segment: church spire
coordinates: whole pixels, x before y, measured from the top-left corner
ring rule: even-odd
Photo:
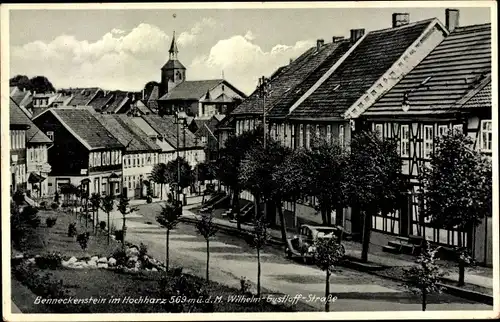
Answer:
[[[175,34],[175,30],[174,29],[173,36],[171,44],[169,51],[169,59],[172,60],[177,60],[178,48],[176,42]]]

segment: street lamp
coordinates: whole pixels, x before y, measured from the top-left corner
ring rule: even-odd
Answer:
[[[180,124],[181,120],[184,124],[186,120],[187,116],[185,112],[181,111],[180,112],[178,107],[176,115],[175,113],[177,132],[177,139],[176,137],[177,144],[177,175],[177,186],[176,188],[177,192],[176,197],[177,203],[179,203],[180,193],[181,190],[180,185],[181,178],[180,159],[180,141]]]

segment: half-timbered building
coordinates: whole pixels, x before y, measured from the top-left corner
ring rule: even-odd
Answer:
[[[396,139],[399,145],[399,150],[403,163],[403,173],[407,175],[413,186],[410,192],[407,208],[393,214],[379,214],[373,221],[373,229],[386,233],[405,236],[414,235],[425,236],[427,240],[446,245],[457,245],[459,232],[463,234],[463,240],[467,243],[472,243],[471,232],[460,232],[429,227],[428,221],[419,217],[420,202],[418,196],[419,185],[418,176],[422,168],[427,164],[434,149],[435,139],[451,129],[460,129],[474,138],[476,147],[485,153],[490,155],[492,146],[491,89],[491,25],[487,24],[460,27],[457,10],[446,10],[446,23],[450,33],[426,58],[374,104],[366,110],[353,111],[344,115],[361,126],[371,128],[379,133],[382,138]]]

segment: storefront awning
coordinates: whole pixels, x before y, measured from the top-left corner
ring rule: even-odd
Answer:
[[[28,181],[28,182],[32,184],[34,183],[38,183],[43,182],[46,178],[34,172],[30,173]]]

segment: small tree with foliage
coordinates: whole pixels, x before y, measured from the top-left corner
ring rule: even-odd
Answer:
[[[339,242],[335,236],[332,236],[332,238],[318,238],[315,242],[315,255],[314,259],[317,266],[326,273],[325,290],[325,296],[326,300],[325,305],[325,313],[330,311],[330,276],[334,271],[337,264],[342,260],[345,255],[345,250],[343,246]]]
[[[159,163],[154,165],[150,175],[150,180],[160,185],[160,200],[163,200],[163,186],[169,182],[168,179],[167,167],[165,163]]]
[[[129,206],[129,199],[122,195],[119,200],[118,209],[122,215],[123,222],[122,225],[122,245],[124,250],[125,250],[125,246],[126,226],[126,216]]]
[[[426,242],[421,254],[417,259],[415,265],[404,271],[405,281],[406,279],[405,286],[413,293],[421,295],[422,305],[422,311],[426,311],[427,301],[427,297],[429,294],[441,292],[441,288],[439,283],[445,275],[436,263],[436,254],[439,248],[439,247],[431,249]]]
[[[172,203],[167,202],[161,209],[160,214],[156,218],[157,222],[166,229],[166,268],[168,272],[169,266],[169,241],[170,231],[176,227],[179,221],[181,214],[181,209],[180,205]]]
[[[460,131],[452,131],[448,134],[436,139],[435,152],[432,156],[428,167],[425,167],[420,179],[422,184],[421,194],[424,206],[422,210],[422,216],[430,219],[431,225],[441,228],[458,230],[458,237],[457,258],[459,265],[459,286],[464,285],[465,273],[465,266],[474,263],[462,239],[462,231],[472,234],[473,230],[485,216],[492,216],[492,178],[491,161],[485,157],[478,151],[474,149],[474,143],[471,138]]]
[[[202,212],[201,215],[201,219],[196,223],[196,227],[199,233],[199,234],[203,236],[206,242],[207,251],[206,274],[206,280],[208,284],[209,278],[209,270],[210,248],[210,244],[209,246],[210,238],[216,234],[217,228],[213,220],[213,216],[212,212]]]
[[[225,147],[220,150],[219,157],[215,165],[215,171],[217,179],[226,186],[230,188],[232,196],[232,209],[234,210],[238,229],[241,229],[240,220],[239,196],[241,192],[242,188],[240,180],[241,163],[248,151],[255,145],[262,146],[263,131],[261,127],[255,130],[245,132],[240,135],[230,137],[225,143]]]
[[[257,297],[260,297],[261,291],[261,261],[260,257],[261,251],[267,243],[269,239],[269,236],[267,230],[268,229],[266,221],[263,216],[259,216],[254,218],[254,228],[251,234],[251,238],[246,239],[250,246],[256,249],[257,257]]]
[[[114,208],[114,200],[113,196],[109,195],[108,195],[103,198],[102,197],[101,206],[102,210],[107,214],[107,242],[109,246],[110,240],[110,213]]]
[[[93,225],[95,229],[96,232],[97,230],[97,226],[99,222],[99,209],[101,202],[101,196],[97,193],[92,193],[91,198],[90,196],[90,201],[93,213]]]
[[[185,188],[189,187],[193,180],[193,171],[191,167],[187,161],[184,158],[180,157],[178,159],[168,162],[166,166],[167,172],[168,183],[173,187],[175,186],[179,193]],[[180,178],[179,175],[179,168],[180,170]]]
[[[397,145],[395,141],[389,139],[381,140],[375,133],[368,131],[363,131],[355,133],[351,141],[350,152],[345,173],[346,188],[348,203],[351,207],[358,207],[364,220],[362,236],[362,249],[361,260],[365,263],[368,259],[368,254],[372,225],[372,216],[378,213],[389,213],[398,209],[401,199],[406,192],[406,185],[402,173],[402,165],[401,160],[397,151]]]

